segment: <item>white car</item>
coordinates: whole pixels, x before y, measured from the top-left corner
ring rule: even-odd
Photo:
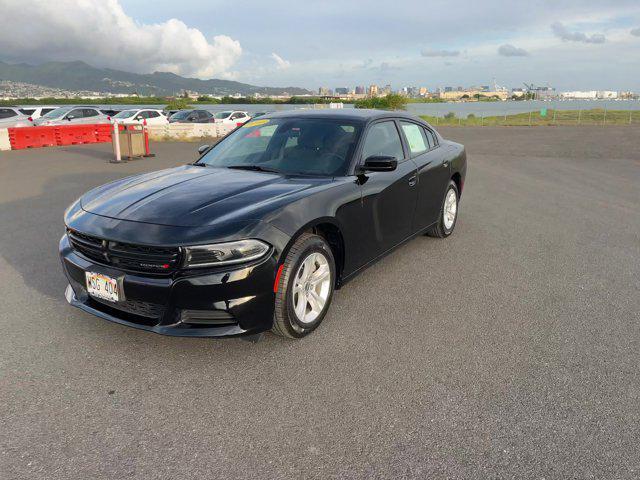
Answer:
[[[247,112],[243,111],[225,111],[221,112],[214,113],[214,123],[234,124],[236,125],[245,123],[251,119],[251,116]]]
[[[63,125],[86,124],[110,123],[110,117],[101,112],[98,108],[89,106],[69,106],[57,108],[39,118],[34,120],[35,126],[52,126]]]
[[[112,122],[117,121],[118,123],[133,124],[143,124],[146,119],[146,125],[165,125],[169,123],[168,119],[160,110],[150,109],[128,109],[120,112],[116,115],[112,117]]]
[[[32,126],[33,123],[28,115],[21,113],[18,107],[0,107],[0,128],[8,128],[21,127]]]
[[[54,110],[59,107],[53,106],[27,106],[19,108],[19,111],[23,114],[29,116],[33,120],[37,119],[50,112]]]

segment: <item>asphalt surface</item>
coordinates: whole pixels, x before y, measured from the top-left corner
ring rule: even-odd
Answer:
[[[468,146],[469,169],[456,232],[446,240],[418,237],[357,277],[335,295],[332,308],[319,330],[299,342],[267,335],[261,343],[164,337],[105,322],[66,305],[63,296],[65,281],[57,255],[64,208],[87,189],[118,177],[193,161],[197,144],[154,143],[158,157],[112,166],[108,144],[0,153],[0,477],[8,479],[167,478],[617,478],[640,478],[640,130],[634,127],[485,128],[442,129],[443,134]]]

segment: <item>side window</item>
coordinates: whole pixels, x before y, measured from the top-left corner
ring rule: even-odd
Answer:
[[[86,117],[91,117],[98,116],[99,114],[99,112],[94,109],[83,109],[83,116]]]
[[[428,129],[425,129],[425,132],[429,142],[430,148],[434,148],[438,144],[434,133]]]
[[[27,115],[32,115],[35,111],[35,109],[21,109],[19,110],[22,114]]]
[[[54,108],[43,108],[41,112],[42,117],[43,116],[48,113],[54,110]]]
[[[203,110],[199,110],[198,113],[199,119],[203,120],[207,120],[208,119],[210,115],[205,111]]]
[[[82,118],[83,116],[83,110],[81,109],[75,109],[73,110],[72,110],[64,117],[67,118],[71,117],[76,118]]]
[[[15,111],[11,109],[4,108],[0,108],[0,119],[9,118],[13,117],[17,115]]]
[[[385,121],[373,125],[368,132],[364,142],[362,158],[365,159],[374,156],[390,156],[394,157],[399,161],[404,160],[404,155],[402,145],[398,131],[393,121]]]
[[[409,147],[412,156],[419,155],[430,149],[430,146],[423,128],[416,124],[408,122],[401,122],[401,126]]]
[[[148,111],[146,112],[147,118],[156,118],[160,116],[161,115],[157,112],[153,111]]]

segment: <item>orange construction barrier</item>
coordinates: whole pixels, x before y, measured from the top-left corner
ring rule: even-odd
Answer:
[[[53,126],[7,128],[12,149],[19,149],[50,146],[57,146],[92,143],[102,143],[111,142],[111,124],[106,124]]]
[[[7,129],[12,150],[13,149],[19,149],[39,147],[50,146],[56,146],[56,140],[55,133],[52,127],[18,127]]]

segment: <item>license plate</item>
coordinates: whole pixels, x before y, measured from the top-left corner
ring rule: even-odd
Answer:
[[[118,302],[119,298],[119,288],[117,279],[112,278],[102,274],[91,272],[85,272],[86,278],[87,291],[89,295],[102,299],[114,302]]]

